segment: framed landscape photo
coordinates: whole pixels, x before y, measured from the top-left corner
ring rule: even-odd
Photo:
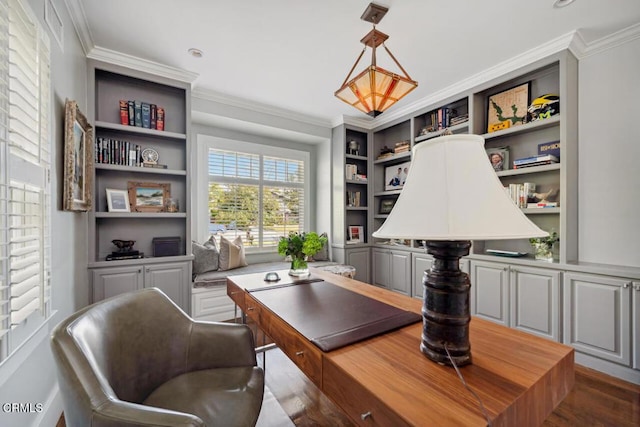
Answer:
[[[107,189],[106,190],[108,210],[110,212],[130,212],[130,208],[128,190]]]
[[[129,181],[128,184],[128,196],[131,207],[131,211],[138,212],[163,212],[165,208],[167,201],[170,197],[170,183],[133,182]]]
[[[65,104],[65,118],[64,167],[63,209],[69,211],[89,211],[92,207],[91,191],[93,184],[93,129],[79,109],[75,101],[66,99]]]
[[[382,198],[380,202],[380,208],[379,213],[382,214],[389,214],[393,208],[395,204],[397,199],[395,198]]]
[[[410,162],[406,162],[392,166],[385,167],[385,190],[389,191],[392,190],[398,190],[403,187],[409,170]]]
[[[502,92],[489,96],[488,100],[487,119],[487,132],[492,132],[505,129],[510,127],[525,124],[529,102],[529,95],[530,81]]]

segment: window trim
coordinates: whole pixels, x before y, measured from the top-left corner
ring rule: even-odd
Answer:
[[[304,162],[304,210],[305,214],[303,224],[304,230],[309,230],[311,222],[311,201],[310,186],[311,176],[310,153],[305,150],[281,147],[227,138],[218,137],[200,133],[196,137],[196,185],[195,210],[195,229],[193,235],[195,241],[205,241],[208,237],[208,225],[209,221],[208,210],[208,186],[209,182],[208,167],[208,154],[210,148],[224,150],[245,152],[259,155],[288,158]],[[277,254],[276,248],[263,248],[254,250],[246,254]],[[268,185],[274,181],[263,181],[263,185]]]

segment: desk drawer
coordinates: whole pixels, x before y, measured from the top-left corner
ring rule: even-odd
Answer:
[[[235,284],[227,280],[227,294],[238,306],[241,310],[245,311],[245,292],[241,289]]]
[[[261,329],[266,330],[265,320],[263,318],[263,311],[264,309],[262,305],[258,303],[255,299],[248,294],[244,295],[244,301],[245,307],[244,311],[247,317],[254,321]]]
[[[334,402],[359,426],[392,426],[396,427],[409,426],[404,420],[373,394],[360,385],[352,378],[325,358],[323,364],[323,392]]]
[[[280,348],[317,387],[322,388],[322,354],[321,350],[307,340],[296,331],[289,325],[278,317],[270,315],[269,311],[265,309],[263,319],[266,332]]]

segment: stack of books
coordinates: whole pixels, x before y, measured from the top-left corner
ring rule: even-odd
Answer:
[[[463,114],[458,116],[452,117],[450,119],[450,126],[454,126],[468,121],[469,119],[469,117],[468,112],[467,114]]]
[[[402,153],[410,151],[410,142],[408,141],[403,141],[395,143],[394,154]]]
[[[544,165],[555,163],[559,163],[559,159],[555,155],[549,154],[544,155],[540,155],[529,157],[517,159],[513,161],[513,169],[518,169],[528,167]]]
[[[134,126],[158,130],[164,130],[165,118],[165,109],[154,104],[137,100],[119,100],[119,104],[121,124],[124,125]]]

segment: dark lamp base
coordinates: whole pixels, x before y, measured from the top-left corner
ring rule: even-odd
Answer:
[[[427,252],[435,257],[431,269],[425,272],[423,278],[424,295],[422,312],[423,318],[423,329],[420,350],[430,359],[441,364],[452,365],[446,350],[457,366],[471,364],[471,356],[469,338],[469,323],[471,319],[469,301],[470,282],[468,275],[459,269],[460,258],[469,254],[471,242],[467,241],[426,241]]]

